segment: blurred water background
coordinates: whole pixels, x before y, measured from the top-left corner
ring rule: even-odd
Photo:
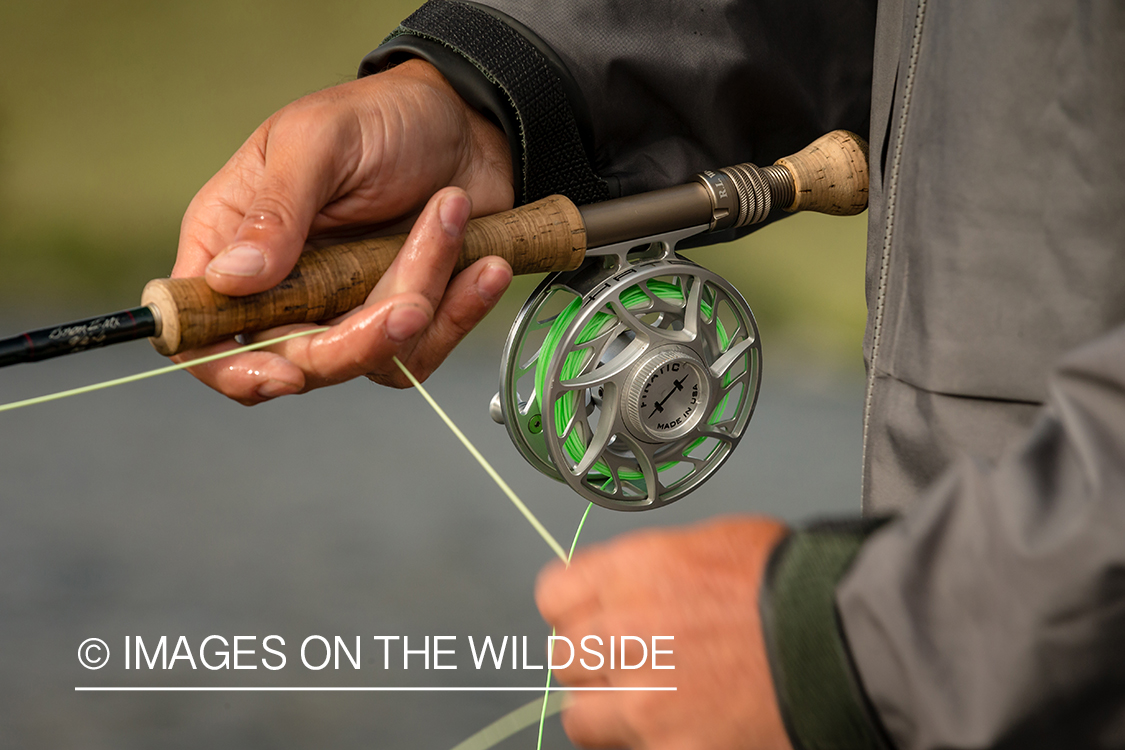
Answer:
[[[513,674],[383,670],[370,635],[394,635],[471,635],[547,635],[530,598],[534,577],[549,551],[413,392],[392,392],[363,382],[244,410],[181,374],[0,416],[0,748],[267,748],[447,748],[527,699],[527,694],[75,694],[75,685],[353,684],[422,685],[515,684]],[[412,10],[415,2],[53,2],[0,4],[0,334],[135,305],[144,282],[171,269],[180,217],[192,195],[271,112],[305,93],[352,78],[359,59]],[[691,254],[741,287],[758,317],[766,352],[760,408],[738,453],[707,487],[664,511],[640,515],[594,511],[583,541],[592,543],[641,526],[680,524],[730,512],[765,512],[793,519],[858,510],[864,220],[800,216],[765,229],[737,244]],[[525,279],[431,381],[434,394],[561,540],[568,540],[584,506],[575,496],[527,466],[487,416],[504,331],[535,280]],[[284,634],[291,662],[298,640],[313,633],[364,638],[365,669],[314,673],[291,666],[284,672],[124,671],[120,650],[124,636],[262,635]],[[161,358],[143,342],[0,372],[0,403],[157,367]],[[77,665],[74,652],[85,637],[101,637],[117,650],[108,668],[92,673]],[[569,747],[555,719],[544,746]],[[535,734],[524,731],[501,747],[531,748]],[[528,673],[521,684],[540,684],[541,672]]]

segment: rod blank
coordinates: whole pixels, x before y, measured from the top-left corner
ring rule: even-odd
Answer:
[[[159,324],[155,312],[146,306],[31,331],[12,337],[0,340],[0,367],[26,362],[34,362],[118,343],[158,335]]]

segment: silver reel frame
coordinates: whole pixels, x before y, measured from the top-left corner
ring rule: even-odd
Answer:
[[[761,381],[760,337],[752,312],[738,291],[722,277],[675,254],[675,244],[707,228],[698,227],[600,249],[605,259],[591,259],[577,270],[551,275],[531,295],[516,318],[504,345],[498,413],[518,450],[538,470],[571,486],[578,494],[602,506],[617,510],[647,510],[672,503],[696,489],[720,467],[738,444],[756,405]],[[707,378],[701,414],[709,418],[725,396],[738,398],[732,413],[713,424],[705,417],[666,440],[639,432],[634,415],[629,425],[623,412],[640,370],[657,355],[695,362],[693,369]],[[542,351],[542,341],[534,340],[551,328],[558,316],[540,317],[559,294],[581,299],[580,308],[561,338],[547,367],[544,393],[535,398],[534,372]],[[673,278],[683,295],[682,301],[661,299],[648,287],[649,280]],[[588,342],[577,343],[597,314],[612,311],[616,321]],[[575,398],[573,413],[560,438],[554,405],[559,398]],[[643,308],[629,309],[620,296],[635,287],[650,298]],[[566,438],[577,429],[586,451],[577,462],[566,450]],[[584,358],[578,377],[561,380],[564,363],[577,352]],[[687,464],[686,473],[664,483],[660,473],[672,464]],[[728,344],[724,348],[719,332],[721,307],[727,312]],[[533,391],[520,395],[517,386],[531,376]],[[609,476],[592,473],[594,467],[609,468]],[[742,363],[743,367],[728,383],[722,381]],[[589,422],[597,409],[596,425]]]

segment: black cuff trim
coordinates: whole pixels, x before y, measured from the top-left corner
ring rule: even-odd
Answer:
[[[592,118],[584,96],[563,60],[556,52],[533,31],[516,19],[501,11],[471,0],[459,0],[464,4],[478,9],[495,17],[521,34],[547,61],[552,70],[558,78],[579,131],[580,137],[588,159],[592,164],[594,150],[593,127]]]
[[[560,192],[579,204],[609,199],[608,188],[590,166],[576,119],[560,76],[566,76],[565,69],[559,70],[527,37],[491,12],[453,0],[430,0],[396,29],[381,47],[363,60],[361,75],[383,68],[393,53],[412,52],[434,63],[469,103],[489,113],[508,133],[519,178],[518,202],[528,202]],[[464,66],[433,55],[432,46],[420,47],[419,41],[439,45],[471,63],[489,86],[469,82]],[[507,101],[505,107],[489,89],[501,91]],[[402,42],[388,48],[398,40],[410,40],[411,50]]]
[[[849,520],[820,523],[790,535],[773,552],[764,578],[760,599],[763,633],[781,714],[795,750],[888,750],[891,746],[863,690],[842,633],[835,605],[835,589],[865,541],[886,519]]]

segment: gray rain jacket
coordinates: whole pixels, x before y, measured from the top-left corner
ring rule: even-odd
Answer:
[[[864,416],[863,506],[866,516],[903,512],[889,523],[823,525],[794,533],[774,555],[763,607],[774,682],[796,748],[1125,748],[1125,146],[1125,3],[1029,0],[1019,3],[913,1],[811,3],[741,0],[489,1],[487,5],[431,0],[363,63],[369,73],[407,54],[431,59],[472,103],[493,116],[509,133],[523,200],[560,190],[582,201],[673,185],[706,168],[743,161],[769,163],[836,127],[870,133],[871,180],[865,352],[869,376]]]

